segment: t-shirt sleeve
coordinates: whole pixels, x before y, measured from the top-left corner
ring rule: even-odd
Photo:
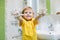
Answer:
[[[34,18],[34,25],[37,25],[38,24],[38,20],[35,20]]]
[[[23,25],[25,21],[22,17],[22,20],[19,20],[19,26],[23,26]]]

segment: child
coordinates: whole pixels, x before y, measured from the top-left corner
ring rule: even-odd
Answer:
[[[45,16],[44,15],[43,13],[38,15],[35,19],[34,17],[34,13],[31,7],[27,7],[22,10],[22,15],[18,16],[17,17],[18,21],[19,19],[19,26],[22,26],[22,40],[37,40],[36,27],[37,23],[38,25],[38,20],[41,16]],[[16,12],[16,14],[17,14],[17,13]]]

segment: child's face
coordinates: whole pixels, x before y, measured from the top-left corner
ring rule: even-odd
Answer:
[[[24,12],[24,18],[27,20],[29,20],[33,18],[33,13],[32,9],[26,9]]]

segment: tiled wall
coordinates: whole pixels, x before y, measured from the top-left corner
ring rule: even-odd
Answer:
[[[20,32],[18,32],[18,21],[19,20],[15,19],[15,17],[11,14],[14,13],[15,10],[21,11],[24,5],[23,2],[25,1],[21,0],[5,0],[5,13],[6,11],[5,16],[5,39],[8,40],[16,40],[20,39],[21,40],[20,37],[21,39]]]

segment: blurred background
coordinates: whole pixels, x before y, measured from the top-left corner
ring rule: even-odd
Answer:
[[[37,12],[38,14],[40,10],[44,9],[44,12],[47,12],[45,14],[47,15],[45,16],[40,19],[39,20],[40,24],[38,24],[36,30],[37,28],[37,32],[38,40],[60,40],[59,36],[60,38],[60,15],[55,14],[58,12],[60,12],[60,0],[5,0],[5,40],[21,40],[22,35],[21,37],[22,32],[21,34],[21,29],[18,25],[18,20],[15,18],[16,17],[11,14],[14,13],[15,9],[21,12],[23,8],[27,6],[31,6],[33,9],[36,16]]]

